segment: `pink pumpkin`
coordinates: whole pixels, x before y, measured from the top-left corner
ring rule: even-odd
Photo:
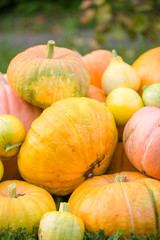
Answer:
[[[34,106],[29,103],[26,102],[17,95],[8,84],[6,74],[4,74],[0,73],[0,115],[7,114],[13,115],[14,116],[18,118],[22,123],[25,129],[26,133],[27,133],[34,119],[35,119],[41,114],[42,110],[39,108]],[[17,161],[17,157],[16,156],[8,160],[4,160],[2,161],[4,166],[4,176],[3,176],[2,180],[15,179],[20,179],[20,175],[18,171]]]
[[[25,101],[17,95],[14,91],[8,84],[6,74],[0,74],[0,103],[1,101],[0,108],[0,115],[7,114],[9,114],[14,116],[18,118],[22,123],[25,129],[26,132],[26,134],[29,129],[33,120],[37,118],[41,113],[42,111],[40,108],[36,107]]]
[[[123,142],[125,151],[128,158],[133,165],[142,173],[152,177],[160,180],[160,109],[152,106],[148,106],[142,108],[135,113],[125,126],[123,134]]]

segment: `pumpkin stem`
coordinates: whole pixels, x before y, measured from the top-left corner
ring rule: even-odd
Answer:
[[[91,164],[89,170],[86,172],[85,172],[84,176],[86,179],[91,178],[94,176],[93,171],[96,165],[98,165],[99,168],[100,166],[101,161],[105,158],[105,154],[99,154],[97,157],[96,161]]]
[[[6,152],[9,152],[14,148],[21,146],[23,142],[19,142],[21,143],[17,143],[13,145],[9,144],[8,143],[5,147]]]
[[[55,41],[51,40],[49,40],[47,44],[46,53],[45,54],[45,58],[52,59],[53,57],[54,51]]]
[[[60,203],[59,211],[62,212],[62,211],[65,212],[69,212],[69,203],[63,202]]]
[[[117,57],[118,55],[116,50],[114,48],[112,51],[114,57]]]
[[[128,175],[116,175],[114,181],[115,182],[126,182],[127,176]]]
[[[13,183],[9,185],[8,190],[8,197],[11,198],[17,198],[16,189],[16,183]]]
[[[144,85],[143,88],[142,86],[143,91],[147,89],[149,87]]]

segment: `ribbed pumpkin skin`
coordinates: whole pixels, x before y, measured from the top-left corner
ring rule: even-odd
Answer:
[[[106,172],[117,142],[117,131],[114,119],[107,107],[95,100],[81,97],[83,98],[69,98],[57,102],[50,107],[44,110],[40,117],[34,121],[20,150],[18,158],[18,164],[20,173],[23,178],[28,181],[35,184],[40,185],[48,189],[52,193],[56,195],[66,195],[72,192],[79,184],[85,180],[85,173],[89,170],[95,175],[99,175]]]
[[[126,230],[125,236],[129,237],[131,232],[135,232],[139,236],[146,237],[152,233],[157,232],[157,236],[160,236],[160,188],[160,182],[154,179],[146,178],[141,174],[137,172],[121,172],[120,175],[127,175],[127,182],[121,182],[114,183],[115,174],[96,176],[83,182],[71,195],[69,199],[70,208],[72,213],[80,217],[83,221],[87,230],[96,232],[100,229],[104,230],[105,236],[113,235],[119,230]]]
[[[111,163],[107,171],[108,174],[120,172],[125,171],[137,171],[137,170],[130,162],[128,158],[125,153],[123,145],[123,142],[118,142],[118,143],[115,149],[112,160],[111,159]]]
[[[137,111],[129,120],[125,126],[123,134],[123,138],[124,148],[127,156],[131,163],[141,172],[147,175],[160,180],[160,109],[155,107],[150,106],[146,106]]]
[[[97,87],[102,88],[101,83],[101,79],[104,72],[108,66],[113,55],[110,51],[103,49],[97,49],[99,50],[95,50],[83,56],[82,58],[86,65],[88,73],[90,77],[90,80],[91,84]]]
[[[26,101],[31,103],[44,109],[52,104],[52,103],[65,98],[72,97],[77,97],[86,96],[89,86],[89,77],[85,69],[85,65],[80,56],[76,53],[66,48],[54,47],[54,55],[52,59],[45,58],[46,45],[37,45],[39,46],[32,47],[23,52],[20,53],[12,59],[9,65],[7,70],[7,74],[8,80],[11,86],[16,92],[20,96]]]
[[[56,209],[55,203],[52,197],[46,190],[23,181],[13,180],[9,180],[1,183],[0,184],[0,226],[1,228],[5,227],[6,228],[11,227],[14,229],[22,228],[26,228],[28,232],[32,233],[34,227],[38,226],[39,223],[42,216],[47,212],[51,211],[55,211]],[[19,196],[16,198],[12,198],[8,197],[8,188],[11,183],[16,183],[17,187],[16,192]]]
[[[139,92],[141,95],[143,91],[142,88],[145,84],[145,86],[149,86],[152,84],[156,83],[160,83],[160,70],[159,72],[160,64],[160,47],[156,47],[147,51],[138,57],[132,65],[139,75],[141,80],[141,86],[139,90]]]

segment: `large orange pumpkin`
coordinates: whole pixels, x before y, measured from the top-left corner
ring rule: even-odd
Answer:
[[[22,123],[25,129],[26,133],[27,133],[34,119],[35,119],[40,115],[42,111],[40,108],[36,107],[29,103],[25,101],[16,94],[8,84],[6,74],[4,74],[0,73],[0,103],[1,101],[0,108],[0,115],[7,114],[12,115],[18,118]],[[14,156],[14,157],[8,160],[3,160],[4,170],[4,174],[2,180],[17,179],[21,179],[20,175],[18,171],[17,160],[17,156]]]
[[[123,142],[118,142],[118,143],[115,149],[112,160],[111,159],[111,163],[107,171],[108,174],[115,173],[123,171],[137,171],[137,170],[131,163],[125,153],[123,145]]]
[[[102,88],[101,83],[101,79],[104,72],[108,66],[113,55],[110,51],[103,49],[97,49],[99,50],[95,50],[83,56],[82,58],[84,61],[86,65],[88,73],[90,77],[90,83],[95,86],[99,88]]]
[[[27,181],[42,186],[55,195],[66,195],[70,193],[82,182],[87,178],[93,177],[93,175],[99,175],[105,173],[110,163],[113,152],[117,142],[117,131],[114,119],[108,108],[101,103],[95,100],[83,97],[79,98],[68,98],[57,102],[53,104],[48,108],[44,110],[40,117],[34,121],[20,150],[18,158],[18,163],[20,174]]]
[[[145,177],[141,174],[137,172],[121,172],[120,175],[115,174],[111,174],[96,176],[83,182],[71,195],[69,199],[70,208],[72,213],[80,217],[84,223],[87,231],[96,233],[100,229],[104,230],[104,235],[107,236],[115,234],[119,230],[125,230],[125,236],[129,237],[131,232],[136,234],[141,237],[146,237],[152,233],[156,233],[158,240],[160,236],[160,196],[160,182],[157,180]]]
[[[138,73],[140,77],[141,81],[141,86],[139,90],[139,92],[141,95],[143,91],[142,89],[143,85],[148,86],[155,83],[160,83],[160,47],[156,47],[154,48],[149,50],[144,53],[138,57],[132,65]]]
[[[123,138],[124,148],[127,156],[131,163],[141,172],[152,177],[160,180],[160,109],[155,107],[148,106],[142,108],[135,113],[125,126],[123,134]]]
[[[103,90],[103,89],[93,86],[95,85],[90,85],[88,92],[86,97],[88,97],[96,100],[103,103],[104,102],[106,101],[106,95],[104,91]]]
[[[84,62],[78,53],[68,49],[59,47],[54,47],[54,42],[49,40],[47,45],[40,45],[32,47],[23,52],[20,53],[12,59],[9,65],[7,70],[7,74],[8,80],[11,86],[16,92],[20,96],[25,100],[33,104],[42,108],[45,108],[51,105],[52,103],[65,98],[72,97],[79,97],[86,96],[89,86],[89,77],[86,71]]]
[[[38,226],[41,218],[46,212],[52,211],[56,211],[56,206],[54,201],[52,197],[46,190],[28,183],[23,181],[15,180],[9,180],[1,183],[0,184],[0,228],[7,228],[9,227],[15,230],[19,228],[26,228],[28,232],[32,233],[33,229]]]

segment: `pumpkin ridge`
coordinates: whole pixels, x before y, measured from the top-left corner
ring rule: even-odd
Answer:
[[[53,102],[55,102],[57,92],[58,86],[58,82],[60,74],[60,73],[59,69],[60,71],[59,67],[58,62],[57,60],[53,58],[53,60],[54,60],[57,67],[57,71],[56,82],[56,86],[53,96]]]
[[[123,187],[123,182],[120,182],[122,189],[123,192],[127,203],[128,208],[131,221],[132,228],[132,232],[135,233],[135,229],[134,225],[133,216],[130,203],[126,193]]]
[[[155,223],[156,229],[155,230],[156,236],[158,236],[159,230],[159,219],[158,212],[155,199],[153,191],[150,187],[149,184],[145,183],[147,184],[145,184],[149,193],[149,194],[153,207],[155,219]]]
[[[83,142],[82,138],[79,133],[74,123],[74,122],[70,116],[69,117],[65,111],[63,113],[67,119],[71,122],[76,132],[79,137],[80,141],[82,144],[83,145],[84,145]],[[87,163],[87,161],[85,161],[86,166],[88,166],[89,167]],[[85,151],[82,155],[81,153],[80,156],[83,155],[85,155]],[[54,108],[57,108],[58,109],[55,105],[54,104]],[[83,149],[84,149],[84,148],[83,147]]]
[[[130,132],[126,138],[126,139],[123,140],[123,144],[125,145],[132,133],[135,131],[136,127],[134,127]]]
[[[146,172],[144,168],[144,163],[146,159],[146,157],[145,159],[147,152],[148,154],[148,149],[152,143],[153,138],[152,135],[155,129],[159,127],[159,125],[156,125],[155,128],[150,131],[149,132],[147,136],[146,140],[143,145],[144,145],[145,150],[142,158],[141,165],[142,169],[142,173],[146,175]]]

